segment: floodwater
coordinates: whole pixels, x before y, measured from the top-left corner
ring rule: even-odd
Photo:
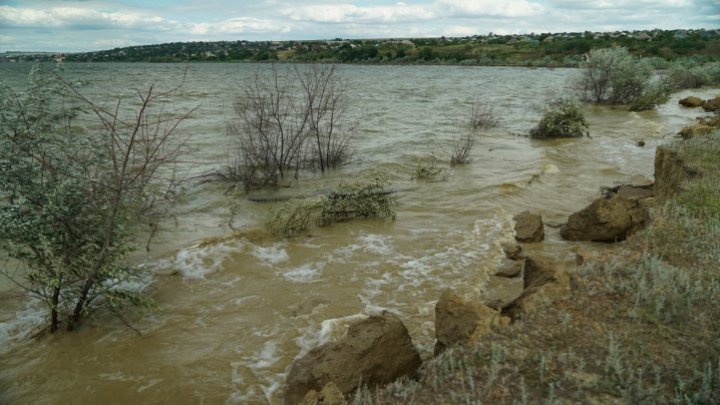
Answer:
[[[501,257],[500,242],[512,240],[512,216],[528,208],[542,214],[546,223],[559,223],[598,196],[600,186],[652,182],[654,149],[702,112],[678,107],[678,98],[691,94],[708,98],[718,91],[701,90],[678,93],[655,111],[638,113],[605,107],[587,107],[592,138],[540,142],[522,136],[537,122],[544,100],[568,93],[578,70],[492,67],[386,66],[340,66],[338,72],[348,83],[349,108],[360,120],[353,162],[343,169],[324,175],[309,173],[279,194],[309,194],[377,172],[384,172],[398,192],[397,221],[360,220],[312,230],[308,235],[287,239],[260,237],[264,218],[278,203],[256,203],[239,194],[227,193],[228,184],[188,181],[174,221],[164,223],[149,252],[137,251],[132,260],[151,271],[146,283],[142,286],[160,309],[132,322],[143,334],[139,336],[109,314],[97,313],[82,330],[36,339],[28,338],[45,319],[41,306],[6,280],[0,281],[0,403],[34,404],[127,403],[281,403],[282,383],[294,358],[316,345],[341,336],[348,321],[385,309],[401,316],[425,359],[430,356],[434,342],[434,304],[443,289],[450,287],[469,295],[482,295],[487,273]],[[137,91],[155,82],[163,88],[185,82],[166,107],[180,112],[199,105],[196,114],[181,127],[182,134],[191,136],[180,170],[188,178],[219,169],[234,159],[234,143],[225,131],[243,82],[268,64],[68,64],[64,75],[92,100],[110,106],[118,96],[131,105]],[[450,168],[447,152],[454,139],[466,133],[467,116],[475,99],[492,107],[501,121],[496,129],[471,133],[475,140],[471,163]],[[528,250],[563,260],[571,256],[575,244],[560,241],[557,229],[546,227],[547,240]],[[439,182],[412,181],[416,167],[433,155],[444,172]],[[0,64],[0,78],[17,86],[26,78],[30,64]],[[228,227],[231,217],[237,233]],[[635,145],[642,138],[646,147]]]

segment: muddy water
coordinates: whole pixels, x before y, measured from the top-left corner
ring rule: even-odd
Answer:
[[[679,93],[657,111],[638,113],[599,107],[586,110],[593,138],[537,142],[512,133],[526,133],[537,121],[542,100],[562,94],[578,72],[573,70],[499,68],[342,66],[339,73],[348,80],[351,109],[362,117],[353,164],[327,176],[311,175],[280,193],[310,193],[380,170],[399,191],[397,221],[365,220],[331,226],[291,240],[261,238],[257,229],[274,204],[259,204],[225,193],[226,185],[189,182],[175,223],[165,223],[149,254],[133,258],[153,271],[144,287],[161,309],[133,323],[144,335],[138,336],[109,315],[98,313],[84,329],[72,334],[61,333],[38,341],[26,339],[29,332],[43,320],[39,306],[3,280],[0,289],[0,402],[15,403],[260,403],[281,401],[282,381],[294,357],[315,345],[341,336],[348,321],[386,308],[400,315],[426,358],[433,345],[434,304],[442,289],[450,286],[472,296],[482,293],[487,272],[500,257],[499,243],[512,238],[512,215],[526,209],[538,210],[547,222],[559,222],[597,196],[600,185],[651,181],[654,148],[701,112],[678,108],[677,99],[690,93]],[[105,104],[111,95],[122,94],[129,103],[134,91],[150,83],[175,84],[186,74],[184,86],[167,108],[184,109],[199,105],[198,113],[184,125],[183,132],[192,135],[182,169],[189,177],[216,169],[232,159],[231,141],[224,131],[241,82],[266,65],[71,64],[65,72],[84,93]],[[492,106],[502,120],[498,128],[473,134],[476,141],[470,164],[449,169],[445,152],[454,138],[464,132],[464,121],[474,99]],[[445,171],[442,181],[427,183],[410,180],[418,161],[435,154]],[[547,241],[531,250],[563,260],[574,246],[561,241],[555,229],[547,228]],[[30,66],[0,64],[0,77],[18,84]],[[229,206],[239,205],[233,223],[243,230],[231,237]],[[708,98],[714,91],[704,90],[691,93]],[[646,141],[644,149],[634,145],[639,138]]]

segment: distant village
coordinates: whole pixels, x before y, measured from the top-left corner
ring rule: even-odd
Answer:
[[[620,45],[645,50],[651,55],[668,57],[700,53],[716,56],[720,53],[720,45],[707,48],[696,45],[708,42],[715,43],[720,39],[720,29],[656,30],[602,32],[540,33],[502,35],[493,33],[460,37],[366,39],[349,39],[337,38],[325,40],[279,41],[249,41],[181,42],[135,46],[90,52],[19,52],[11,51],[0,53],[0,62],[55,61],[137,61],[160,62],[195,61],[263,61],[282,60],[295,61],[322,60],[342,62],[381,61],[431,61],[452,59],[456,62],[473,58],[473,53],[479,55],[483,52],[470,52],[469,46],[482,50],[485,44],[488,51],[493,51],[490,45],[514,46],[514,49],[540,47],[546,48],[544,54],[558,53],[562,54],[587,52],[591,47]],[[465,46],[464,52],[442,52],[441,47]],[[663,55],[661,48],[652,46],[652,42],[662,42],[673,52]],[[563,47],[556,46],[563,43],[571,45]],[[420,48],[429,48],[423,52]]]

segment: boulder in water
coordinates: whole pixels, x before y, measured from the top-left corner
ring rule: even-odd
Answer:
[[[385,311],[381,314],[369,317],[350,326],[346,336],[341,342],[330,342],[313,349],[300,359],[295,360],[288,375],[284,399],[286,404],[299,404],[310,390],[320,391],[331,381],[344,396],[364,384],[371,386],[387,384],[403,376],[414,377],[421,364],[421,359],[404,324],[396,315]]]
[[[694,108],[702,106],[703,102],[703,100],[697,97],[693,96],[689,96],[684,98],[679,101],[679,104],[686,107]]]
[[[720,111],[720,96],[719,96],[712,99],[710,99],[703,101],[702,106],[705,111],[710,112],[716,112]]]
[[[539,242],[544,239],[544,228],[541,216],[539,214],[535,214],[528,211],[524,211],[513,218],[515,222],[515,237],[517,241],[526,243]]]

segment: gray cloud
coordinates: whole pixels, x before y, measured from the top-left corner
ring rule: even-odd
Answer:
[[[621,29],[678,28],[715,28],[720,22],[720,8],[716,0],[542,0],[427,0],[390,2],[359,0],[347,0],[343,3],[327,0],[290,1],[286,0],[205,0],[201,2],[193,0],[160,0],[145,2],[138,0],[108,1],[94,0],[72,1],[29,0],[10,2],[0,0],[0,50],[40,50],[63,51],[93,50],[136,44],[197,40],[212,40],[315,39],[337,37],[399,37],[484,34],[488,32],[507,33],[579,31],[605,31]]]

